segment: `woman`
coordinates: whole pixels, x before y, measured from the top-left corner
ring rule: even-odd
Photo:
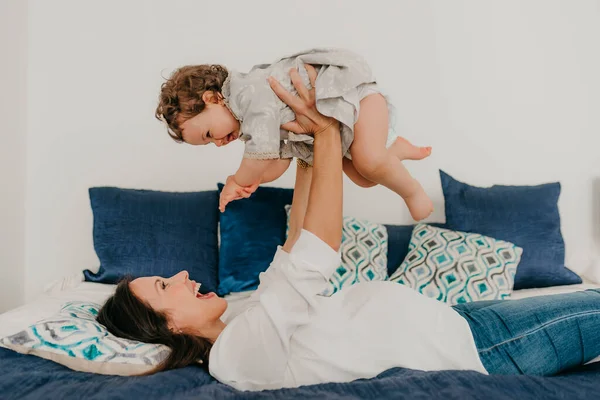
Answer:
[[[342,382],[372,377],[392,367],[404,367],[423,370],[468,369],[483,373],[551,375],[591,360],[600,354],[600,341],[594,337],[600,326],[600,297],[598,292],[590,291],[512,301],[489,301],[450,307],[396,283],[384,282],[359,283],[328,297],[319,296],[333,271],[340,263],[339,250],[342,228],[342,162],[339,128],[317,111],[314,105],[314,90],[305,88],[296,70],[290,75],[300,96],[292,96],[276,82],[271,82],[272,90],[296,112],[298,132],[314,133],[314,168],[298,168],[290,222],[290,234],[283,248],[279,248],[269,269],[261,275],[260,284],[244,311],[230,318],[221,318],[227,307],[226,301],[214,294],[198,295],[198,285],[184,271],[170,278],[146,277],[120,283],[115,294],[100,311],[98,320],[115,335],[145,342],[162,343],[172,348],[172,354],[157,370],[181,367],[201,360],[217,380],[241,390],[261,390],[328,382]],[[307,67],[313,85],[315,70]]]

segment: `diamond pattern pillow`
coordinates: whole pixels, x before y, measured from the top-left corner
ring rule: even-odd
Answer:
[[[513,288],[515,275],[523,250],[511,243],[472,233],[459,232],[419,223],[413,231],[408,254],[403,262],[389,280],[408,286],[427,296],[447,303],[451,305],[476,301],[504,299],[509,297]]]
[[[343,233],[340,251],[342,262],[330,278],[328,287],[321,295],[330,296],[341,289],[359,282],[372,281],[387,281],[387,266],[388,234],[384,225],[350,217],[343,217]],[[286,209],[288,220],[288,227],[286,231],[286,237],[289,229],[289,218],[291,206],[287,204]]]
[[[94,303],[80,302],[70,302],[65,304],[57,315],[41,321],[15,334],[0,339],[0,346],[6,347],[19,353],[35,355],[58,363],[79,371],[111,375],[138,375],[150,371],[166,358],[170,350],[166,346],[155,344],[148,344],[116,337],[109,333],[104,326],[97,322],[96,318],[100,305]]]

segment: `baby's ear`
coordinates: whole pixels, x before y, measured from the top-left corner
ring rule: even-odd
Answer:
[[[202,99],[205,104],[215,104],[219,102],[219,97],[212,91],[205,91],[202,95]]]

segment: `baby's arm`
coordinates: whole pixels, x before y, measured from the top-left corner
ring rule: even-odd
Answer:
[[[234,180],[238,185],[246,188],[260,184],[274,181],[283,175],[290,165],[291,159],[256,160],[249,159],[251,161],[255,161],[258,163],[248,162],[245,166],[243,161],[238,171],[234,176]],[[241,169],[248,168],[246,176],[242,176],[241,181],[244,183],[240,183],[238,175],[244,173]],[[262,172],[261,178],[257,181],[255,177]],[[247,186],[245,183],[252,181]],[[248,179],[245,182],[243,179]]]
[[[228,177],[225,185],[221,191],[219,203],[219,208],[223,213],[226,207],[229,202],[250,196],[262,181],[264,175],[271,165],[278,161],[277,159],[267,160],[244,158],[236,174]]]
[[[265,172],[262,178],[261,183],[266,183],[274,181],[284,174],[290,165],[291,159],[280,159],[278,160],[273,160],[272,164]]]
[[[226,206],[229,202],[243,198],[249,197],[257,188],[259,184],[273,181],[280,177],[289,167],[291,159],[256,160],[250,159],[244,159],[236,175],[228,177],[225,185],[221,192],[219,204],[219,208],[223,213]],[[245,168],[249,168],[249,173],[241,179],[247,179],[254,182],[249,185],[242,185],[238,182],[236,176]],[[262,177],[257,180],[254,180],[263,169],[266,168],[262,173]],[[253,162],[244,163],[245,160],[249,160]]]
[[[266,171],[279,160],[275,159],[267,160],[243,158],[242,162],[234,176],[235,183],[243,187],[251,186],[255,184],[261,183]]]

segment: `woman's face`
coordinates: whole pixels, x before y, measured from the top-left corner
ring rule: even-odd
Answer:
[[[175,332],[181,332],[202,336],[205,331],[220,319],[227,307],[227,303],[225,299],[219,297],[213,292],[203,295],[198,292],[199,285],[194,281],[189,279],[187,271],[183,271],[169,278],[155,277],[143,277],[133,280],[130,284],[130,288],[136,297],[145,302],[153,309],[159,312],[163,312],[167,315],[170,328]]]

